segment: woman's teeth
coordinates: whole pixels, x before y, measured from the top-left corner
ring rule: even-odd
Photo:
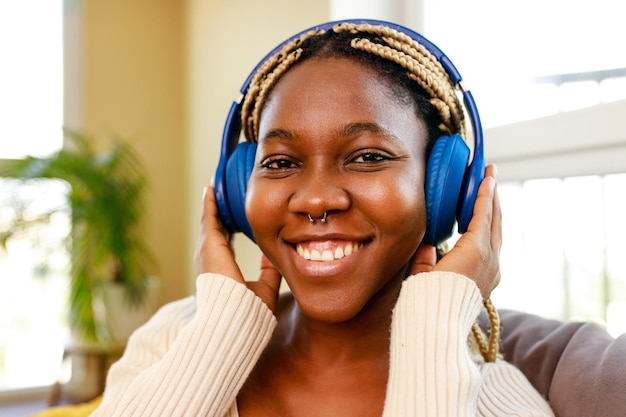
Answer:
[[[329,249],[315,249],[306,247],[305,244],[297,244],[296,248],[299,255],[305,259],[315,261],[331,261],[343,258],[357,252],[362,246],[360,243],[354,242],[349,242],[344,245],[338,246],[333,250]]]

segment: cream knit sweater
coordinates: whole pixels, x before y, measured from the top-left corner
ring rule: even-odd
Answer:
[[[92,416],[96,417],[133,416],[186,416],[237,417],[236,396],[272,335],[277,320],[264,303],[243,285],[229,278],[213,274],[202,274],[197,279],[197,294],[165,306],[151,319],[131,336],[124,355],[110,370],[102,403]],[[456,274],[431,272],[412,276],[405,281],[393,313],[390,351],[391,361],[384,416],[439,416],[443,417],[482,416],[554,416],[549,406],[518,370],[505,362],[485,363],[472,357],[467,346],[467,334],[481,307],[480,293],[472,280]]]

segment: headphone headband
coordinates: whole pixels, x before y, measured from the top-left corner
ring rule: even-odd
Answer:
[[[358,24],[369,24],[375,26],[384,26],[405,34],[428,50],[441,64],[455,86],[461,90],[466,111],[472,125],[474,151],[472,160],[468,167],[464,166],[461,180],[464,184],[465,195],[460,195],[459,206],[453,208],[457,213],[459,232],[464,233],[473,213],[473,205],[485,166],[483,146],[483,133],[479,115],[471,92],[464,87],[461,75],[452,62],[438,47],[420,34],[406,27],[386,21],[369,19],[349,19],[329,22],[308,28],[290,37],[271,50],[255,67],[246,79],[240,90],[241,96],[231,104],[222,136],[222,142],[219,161],[215,177],[215,194],[221,219],[226,229],[232,232],[242,231],[253,240],[252,231],[245,215],[245,210],[242,204],[232,204],[233,199],[245,199],[245,192],[252,167],[250,152],[254,156],[255,146],[250,150],[245,158],[245,164],[250,166],[244,169],[243,178],[238,178],[239,185],[235,187],[227,187],[228,163],[242,165],[242,161],[232,162],[231,157],[240,144],[241,126],[240,114],[243,99],[257,70],[286,45],[306,33],[315,30],[328,31],[340,23]],[[454,213],[451,222],[446,221],[442,231],[433,232],[431,237],[428,232],[426,239],[435,245],[451,234],[452,224],[448,227],[448,223],[454,223]],[[469,200],[469,204],[462,203]],[[239,194],[234,196],[228,194]]]

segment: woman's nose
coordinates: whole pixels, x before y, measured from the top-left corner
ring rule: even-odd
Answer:
[[[351,203],[350,195],[340,173],[319,172],[315,173],[311,172],[304,176],[296,191],[292,196],[289,202],[289,207],[290,211],[311,216],[315,218],[320,218],[326,213],[345,211],[350,207]]]

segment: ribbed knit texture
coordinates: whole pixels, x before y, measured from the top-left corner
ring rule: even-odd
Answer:
[[[217,275],[206,274],[198,278],[196,302],[189,298],[165,307],[149,322],[134,334],[123,357],[110,371],[103,403],[93,415],[98,417],[129,416],[223,416],[235,401],[237,394],[269,340],[276,322],[275,318],[265,304],[243,285],[231,279]]]
[[[399,300],[393,312],[390,373],[385,408],[385,416],[453,416],[458,417],[474,415],[479,384],[479,373],[469,354],[467,338],[471,325],[481,306],[480,294],[476,286],[465,278],[451,274],[430,273],[420,274],[405,281],[402,290],[403,295]]]
[[[549,406],[517,369],[502,361],[484,364],[479,356],[475,363],[469,351],[467,340],[472,325],[482,305],[480,293],[473,281],[457,274],[430,272],[411,277],[404,282],[400,297],[393,313],[392,325],[390,371],[384,415],[388,417],[407,416],[441,417],[488,416],[554,416]]]
[[[478,414],[482,416],[552,416],[553,412],[543,398],[538,394],[519,369],[506,362],[501,361],[497,363],[486,363],[481,365],[482,383],[478,403]]]
[[[99,417],[144,416],[237,417],[236,396],[269,340],[276,323],[274,316],[264,303],[243,285],[225,277],[207,274],[197,279],[198,295],[166,305],[152,319],[133,334],[123,357],[111,368],[102,404],[93,415]],[[553,416],[549,406],[517,369],[502,361],[484,364],[480,358],[473,362],[467,343],[470,328],[482,305],[480,293],[473,281],[456,274],[431,272],[410,277],[405,281],[393,314],[390,351],[390,372],[384,413],[386,417]]]

